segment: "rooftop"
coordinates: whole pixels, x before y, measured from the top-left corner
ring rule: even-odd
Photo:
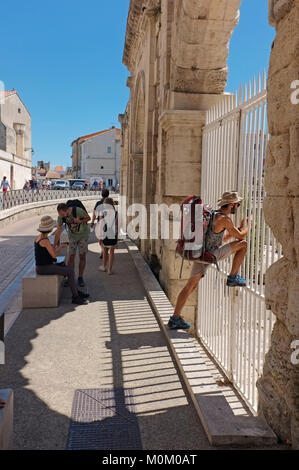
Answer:
[[[79,137],[72,142],[71,144],[72,146],[74,142],[79,142],[92,138],[101,134],[103,134],[111,131],[115,129],[116,131],[116,136],[118,137],[120,134],[120,129],[118,128],[113,127],[108,129],[107,129],[90,134],[82,136]]]

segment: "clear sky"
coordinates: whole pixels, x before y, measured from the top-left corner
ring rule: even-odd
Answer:
[[[32,119],[32,138],[34,151],[33,162],[38,160],[51,161],[52,167],[59,164],[71,167],[71,142],[79,136],[114,126],[119,126],[118,115],[124,111],[128,98],[128,91],[126,84],[127,70],[122,64],[123,49],[129,0],[104,1],[100,0],[53,0],[49,3],[38,0],[15,0],[13,4],[3,1],[0,10],[1,43],[0,48],[0,80],[4,81],[6,90],[15,88],[31,113]],[[240,23],[233,35],[230,46],[228,91],[235,91],[240,82],[248,81],[254,74],[267,68],[271,45],[275,32],[267,23],[267,0],[242,0]]]

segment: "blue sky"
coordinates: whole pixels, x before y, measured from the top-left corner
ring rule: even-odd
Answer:
[[[32,115],[32,136],[34,152],[33,162],[38,160],[51,161],[52,167],[58,164],[71,166],[71,141],[80,136],[113,126],[118,126],[118,114],[124,111],[128,97],[128,90],[126,86],[127,69],[122,65],[122,57],[129,0],[116,0],[109,2],[98,0],[54,0],[50,2],[14,0],[13,6],[8,2],[2,3],[0,11],[1,15],[1,31],[0,80],[4,81],[6,89],[16,88]],[[230,46],[228,91],[235,91],[240,82],[248,81],[254,74],[267,68],[271,45],[275,32],[267,23],[267,0],[242,0],[240,23],[233,35]]]

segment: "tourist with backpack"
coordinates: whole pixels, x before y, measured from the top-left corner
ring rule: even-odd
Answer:
[[[58,219],[57,221],[58,227],[56,231],[54,242],[54,249],[58,244],[64,226],[64,223],[67,229],[69,240],[69,254],[68,265],[74,268],[76,252],[79,251],[79,275],[77,283],[79,287],[85,287],[83,276],[86,264],[86,255],[88,251],[88,243],[89,231],[88,224],[90,217],[81,201],[77,200],[69,200],[66,204],[62,203],[57,206],[58,215]]]
[[[93,212],[91,224],[91,229],[93,230],[95,222],[96,219],[98,223],[100,219],[99,217],[98,210],[103,203],[105,198],[108,198],[109,196],[109,190],[107,189],[103,189],[101,195],[102,195],[102,199],[96,202]],[[99,240],[100,250],[100,260],[103,256],[103,243],[101,239]]]
[[[183,259],[188,259],[193,262],[191,275],[186,285],[179,295],[177,301],[174,313],[170,318],[168,325],[170,329],[186,329],[190,328],[190,323],[185,322],[181,314],[183,308],[188,298],[195,289],[211,264],[217,265],[219,261],[234,254],[231,271],[227,278],[227,287],[246,287],[246,280],[239,276],[238,271],[245,257],[247,249],[247,243],[245,239],[248,233],[248,228],[243,218],[239,228],[236,227],[230,217],[231,214],[235,214],[240,205],[243,198],[239,197],[237,192],[233,191],[229,192],[225,192],[218,201],[219,210],[215,211],[203,205],[201,200],[195,196],[189,197],[182,206],[182,214],[188,214],[185,218],[187,224],[183,222],[183,216],[181,222],[181,236],[177,246],[177,250],[181,255]],[[227,241],[233,237],[235,241],[223,245],[223,242]],[[196,213],[200,214],[200,224],[196,219]]]
[[[108,266],[108,274],[111,276],[114,259],[114,251],[117,246],[118,234],[118,214],[114,206],[114,202],[112,198],[105,198],[103,204],[99,205],[97,211],[100,220],[97,225],[96,234],[97,238],[102,241],[103,251],[103,264],[99,266],[99,270],[105,272],[107,271],[107,264]]]

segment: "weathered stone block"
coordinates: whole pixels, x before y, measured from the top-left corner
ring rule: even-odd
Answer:
[[[299,399],[299,378],[298,365],[293,364],[291,360],[291,355],[293,351],[291,347],[292,342],[295,338],[290,334],[284,324],[277,320],[274,326],[272,334],[270,349],[266,356],[263,372],[263,376],[258,380],[257,385],[259,392],[259,411],[265,418],[277,435],[285,442],[292,443],[294,448],[299,448],[299,437],[298,433],[299,423],[299,409],[298,405]]]
[[[223,93],[226,86],[228,73],[228,68],[226,67],[214,70],[188,69],[176,66],[173,62],[171,81],[171,89],[178,92],[195,93]]]
[[[289,164],[290,152],[290,137],[288,133],[271,137],[268,143],[267,148],[265,179],[265,189],[270,196],[275,188],[276,195],[278,194],[286,196],[287,194],[288,182],[287,169]]]
[[[264,214],[266,222],[271,228],[275,237],[283,246],[283,251],[284,255],[288,260],[292,260],[295,252],[294,239],[294,215],[293,213],[292,198],[282,197],[277,197],[273,196],[267,196],[264,201]]]

